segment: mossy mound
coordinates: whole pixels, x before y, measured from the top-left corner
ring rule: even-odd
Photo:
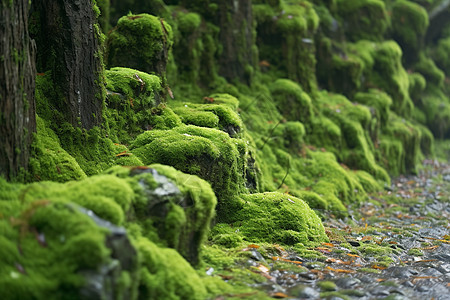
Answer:
[[[234,230],[239,229],[239,234],[243,236],[246,241],[253,242],[259,242],[280,243],[288,245],[293,245],[298,243],[321,242],[328,240],[320,220],[304,201],[292,196],[280,193],[272,192],[274,193],[264,193],[239,196],[241,208],[235,215]]]
[[[106,63],[109,68],[118,66],[136,69],[148,73],[155,73],[165,78],[165,71],[170,50],[173,43],[173,34],[171,26],[160,18],[146,14],[140,14],[138,15],[130,15],[120,18],[116,26],[110,33],[106,42],[107,48],[107,59]]]
[[[142,257],[142,265],[140,271],[139,294],[139,299],[203,299],[207,298],[207,290],[203,281],[196,272],[175,250],[167,248],[161,248],[143,237],[137,240],[137,246]]]
[[[300,86],[296,83],[290,80],[286,79],[278,79],[270,86],[270,90],[272,97],[276,104],[278,109],[283,116],[288,120],[293,121],[299,121],[304,123],[309,121],[313,116],[313,109],[312,102],[308,94],[304,92]]]
[[[341,0],[336,1],[337,13],[341,17],[345,32],[350,41],[365,40],[372,40],[377,41],[381,40],[389,25],[389,21],[383,0],[361,0],[357,1]]]
[[[63,149],[56,134],[49,128],[45,125],[45,121],[37,116],[37,132],[32,147],[32,156],[29,163],[30,167],[29,172],[32,180],[52,180],[62,182],[86,178],[86,175],[79,165],[76,160]]]
[[[342,96],[329,94],[322,94],[320,100],[322,111],[326,117],[330,118],[335,123],[339,126],[342,134],[342,149],[339,149],[335,154],[343,163],[352,168],[367,171],[379,180],[389,182],[389,177],[386,172],[376,163],[374,155],[374,147],[370,138],[370,132],[377,129],[371,129],[372,125],[376,127],[376,123],[372,123],[372,116],[369,109],[365,106],[359,105],[352,103]]]
[[[159,77],[132,69],[116,67],[109,70],[105,71],[107,87],[106,109],[105,113],[111,136],[123,143],[129,143],[133,137],[152,127],[155,123],[153,118],[156,113],[157,106],[161,101],[159,94],[161,91],[161,80]],[[176,118],[173,118],[173,126],[178,125]]]
[[[392,24],[392,34],[394,38],[406,52],[405,53],[405,60],[408,64],[415,59],[417,59],[417,55],[423,44],[423,39],[429,24],[428,13],[424,7],[412,1],[398,0],[393,3],[391,10],[392,10],[391,20]]]
[[[393,114],[392,115],[388,125],[385,129],[380,142],[380,148],[382,157],[381,160],[387,170],[389,170],[391,174],[396,175],[407,172],[414,173],[418,172],[416,168],[422,158],[421,145],[421,130],[419,129],[413,124]]]
[[[36,185],[30,186],[26,189],[22,186],[8,184],[0,178],[0,209],[2,213],[0,217],[0,253],[0,285],[3,297],[10,299],[35,299],[54,298],[63,299],[113,297],[129,297],[136,294],[137,285],[133,284],[137,279],[137,258],[135,250],[126,236],[124,230],[99,219],[90,212],[56,195],[50,199],[31,200],[29,196]],[[127,251],[126,258],[121,255],[121,251]],[[122,281],[123,276],[130,279],[126,282]],[[92,284],[95,277],[97,285]]]
[[[242,136],[241,132],[244,126],[241,119],[230,105],[223,104],[204,104],[180,103],[180,105],[173,108],[174,112],[179,116],[182,122],[188,125],[194,125],[202,127],[214,128],[228,133],[232,137],[240,137]],[[214,97],[206,97],[209,102],[215,103],[216,101]],[[221,95],[217,95],[219,103],[220,103]]]
[[[288,78],[300,84],[306,92],[314,91],[317,87],[315,75],[316,58],[314,53],[315,49],[313,40],[313,36],[317,29],[319,24],[319,18],[312,4],[306,1],[300,4],[288,1],[280,1],[276,3],[259,4],[254,5],[254,13],[257,24],[257,44],[263,69],[274,69],[272,65],[278,70],[276,77],[281,78]]]
[[[154,130],[145,132],[137,137],[130,147],[132,153],[139,157],[146,164],[159,163],[173,166],[177,169],[189,174],[194,174],[210,182],[219,200],[218,213],[220,217],[226,217],[232,206],[231,196],[246,190],[246,170],[248,151],[247,143],[243,140],[230,138],[228,134],[219,130],[189,125],[177,127],[171,130]]]

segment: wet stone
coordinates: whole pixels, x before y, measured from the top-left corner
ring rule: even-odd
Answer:
[[[305,279],[310,280],[314,280],[318,277],[313,273],[303,273],[299,274],[299,276]]]
[[[390,293],[389,292],[386,288],[387,287],[381,286],[377,286],[379,287],[376,287],[370,291],[371,294],[377,296],[389,296]]]
[[[346,289],[350,288],[360,283],[362,281],[356,278],[349,277],[345,277],[337,280],[336,283],[339,287]]]
[[[316,299],[318,296],[319,298],[319,292],[312,288],[308,286],[304,285],[298,285],[291,288],[290,293],[292,296],[303,299]]]

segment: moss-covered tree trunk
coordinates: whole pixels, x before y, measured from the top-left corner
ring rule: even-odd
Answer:
[[[15,176],[19,173],[21,168],[26,169],[28,164],[32,134],[36,128],[34,95],[35,77],[34,51],[28,33],[28,0],[16,0],[14,1],[1,1],[0,8],[0,174],[10,178]]]
[[[102,65],[99,42],[100,32],[96,20],[96,14],[91,0],[43,0],[39,1],[32,1],[32,21],[31,26],[36,42],[38,51],[37,64],[38,72],[50,72],[55,87],[60,93],[63,99],[53,99],[52,107],[62,113],[67,121],[73,125],[89,129],[100,124],[102,120],[103,85],[102,72]]]
[[[255,37],[255,32],[253,26],[252,5],[250,0],[225,0],[223,1],[218,1],[219,9],[218,17],[219,19],[220,34],[219,38],[223,48],[219,60],[220,68],[219,73],[230,81],[235,79],[243,80],[247,83],[251,82],[251,77],[253,73],[256,62]]]

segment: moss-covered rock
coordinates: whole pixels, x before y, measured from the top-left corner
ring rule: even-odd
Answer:
[[[170,299],[205,299],[207,296],[207,291],[204,284],[193,268],[173,249],[159,247],[145,238],[140,238],[137,242],[137,246],[142,257],[142,265],[140,271],[139,294],[139,299],[153,299],[157,298]]]
[[[296,83],[290,80],[286,79],[278,79],[270,86],[270,90],[272,97],[276,104],[278,109],[281,113],[287,120],[294,121],[299,121],[304,123],[308,122],[313,116],[312,102],[308,94],[304,92],[300,86]]]
[[[42,188],[37,185],[27,187],[9,184],[0,178],[0,209],[2,213],[0,220],[0,253],[0,285],[3,296],[9,299],[26,298],[57,298],[61,299],[80,298],[124,297],[129,298],[136,297],[137,289],[135,282],[138,278],[137,273],[138,260],[136,252],[124,230],[96,217],[93,213],[82,208],[55,194],[52,198],[31,199],[35,189]],[[122,281],[124,277],[130,278],[127,282]],[[46,188],[53,187],[48,184]]]
[[[171,130],[152,130],[139,135],[131,145],[132,153],[139,157],[146,164],[158,163],[170,165],[186,173],[196,175],[210,182],[219,200],[218,211],[220,217],[225,217],[230,213],[229,209],[233,206],[231,199],[235,194],[246,191],[248,147],[245,140],[231,138],[227,133],[214,129],[190,125],[177,127]]]
[[[164,78],[169,52],[173,43],[173,34],[171,26],[160,18],[146,14],[141,14],[137,15],[128,15],[120,18],[116,26],[110,33],[107,40],[107,59],[106,63],[109,68],[118,66],[136,69],[148,73],[155,73]]]
[[[75,159],[71,156],[61,147],[59,139],[53,131],[45,125],[45,121],[38,117],[37,120],[37,132],[32,147],[32,156],[29,163],[30,167],[29,172],[32,180],[52,180],[62,182],[86,178],[86,175]]]
[[[310,209],[306,203],[295,197],[280,193],[260,193],[262,194],[243,195],[239,196],[239,201],[242,208],[235,216],[235,222],[233,227],[239,229],[239,233],[248,241],[253,242],[260,242],[281,243],[289,245],[293,245],[299,243],[319,242],[328,240],[320,220],[314,212]]]
[[[161,91],[161,80],[159,77],[132,69],[117,67],[109,70],[105,71],[107,86],[107,90],[106,109],[105,113],[111,136],[123,143],[129,143],[133,137],[154,126],[162,126],[155,120],[158,110],[157,105],[161,103],[161,99],[159,94]],[[167,127],[173,127],[181,123],[173,116],[171,122],[164,122]],[[165,114],[169,115],[170,111]]]
[[[254,12],[257,23],[257,44],[261,61],[260,65],[264,68],[274,66],[283,73],[278,73],[276,77],[285,77],[299,83],[306,92],[310,92],[315,90],[317,86],[316,80],[314,75],[316,62],[315,53],[315,46],[313,40],[313,36],[319,25],[319,18],[310,2],[305,1],[300,5],[286,1],[280,1],[279,5],[260,4],[254,5]]]
[[[377,41],[381,40],[389,25],[389,21],[383,0],[338,0],[336,4],[338,14],[341,17],[345,32],[350,41],[365,40],[373,40]]]
[[[423,39],[429,24],[428,13],[424,7],[412,1],[400,0],[396,0],[392,6],[392,13],[391,17],[392,27],[392,33],[394,38],[400,45],[405,52],[404,58],[408,64],[418,57],[417,55],[423,44]]]

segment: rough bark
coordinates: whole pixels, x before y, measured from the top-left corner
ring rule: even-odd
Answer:
[[[229,80],[239,79],[249,83],[256,63],[256,54],[253,47],[255,38],[253,27],[252,5],[250,0],[225,0],[218,2],[219,7],[219,11],[218,15],[219,19],[220,34],[219,38],[223,48],[219,61],[220,68],[219,73]]]
[[[33,1],[33,19],[38,29],[35,36],[38,52],[37,64],[38,72],[51,72],[55,87],[61,91],[64,99],[51,99],[53,106],[64,115],[66,120],[74,126],[80,126],[89,129],[101,123],[103,94],[102,64],[98,39],[99,33],[91,0],[44,0],[40,1]]]
[[[28,34],[28,0],[17,0],[13,1],[1,1],[0,6],[0,174],[10,179],[19,173],[21,168],[27,170],[32,134],[36,128],[34,95],[35,79],[34,48]]]

